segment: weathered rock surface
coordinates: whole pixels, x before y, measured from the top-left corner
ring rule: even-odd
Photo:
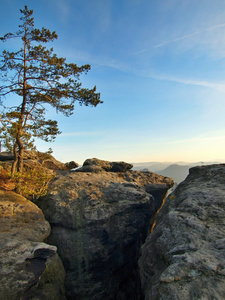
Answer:
[[[14,155],[10,152],[0,152],[0,161],[4,161],[13,160],[14,159]]]
[[[132,169],[133,165],[122,161],[120,162],[113,162],[102,160],[95,158],[91,158],[93,159],[88,159],[84,162],[82,167],[76,170],[78,172],[97,172],[105,171],[112,172],[124,172],[128,170]]]
[[[173,184],[172,180],[149,172],[145,174],[137,171],[117,172],[102,171],[100,172],[71,172],[58,175],[53,181],[46,196],[38,199],[38,205],[43,211],[52,228],[51,234],[47,241],[51,244],[56,245],[66,271],[66,283],[67,299],[91,300],[112,299],[140,299],[141,295],[139,276],[137,271],[141,245],[144,241],[148,233],[152,218],[166,193],[165,188],[169,189]],[[156,200],[145,190],[152,188],[159,192]]]
[[[79,164],[73,161],[66,163],[65,164],[55,159],[52,155],[45,153],[44,153],[37,151],[25,151],[24,154],[24,161],[25,167],[32,167],[32,168],[36,167],[48,169],[55,171],[62,170],[70,170],[79,166]],[[2,165],[9,169],[11,168],[11,164],[14,157],[12,153],[8,152],[1,152],[0,155],[0,161]]]
[[[45,219],[43,214],[39,208],[28,200],[23,197],[12,192],[5,192],[0,189],[0,288],[0,299],[11,300],[65,300],[64,291],[64,286],[65,272],[62,263],[57,254],[55,246],[48,245],[42,242],[48,237],[50,231],[50,225]]]
[[[142,255],[139,262],[142,286],[146,300],[154,300],[158,299],[169,300],[195,300],[200,299],[208,300],[212,299],[225,300],[225,165],[213,165],[192,168],[189,175],[185,181],[181,183],[170,197],[166,201],[157,218],[157,222],[153,232],[147,239],[142,248]]]

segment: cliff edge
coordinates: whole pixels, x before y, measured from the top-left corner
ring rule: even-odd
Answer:
[[[154,300],[158,299],[171,300],[185,300],[210,299],[225,300],[225,165],[218,165],[204,166],[191,168],[188,176],[167,199],[157,218],[157,222],[153,232],[148,237],[142,248],[142,255],[139,261],[142,287],[144,294],[145,300]]]

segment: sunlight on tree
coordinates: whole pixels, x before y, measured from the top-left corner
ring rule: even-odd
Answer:
[[[0,135],[4,142],[4,146],[8,149],[14,152],[14,163],[12,169],[12,175],[17,171],[22,174],[23,168],[23,163],[24,149],[34,149],[34,138],[41,138],[47,142],[54,140],[56,136],[60,133],[56,120],[45,119],[46,105],[49,105],[66,116],[72,115],[74,110],[74,103],[77,102],[81,105],[92,106],[96,106],[101,103],[100,94],[96,92],[96,86],[92,89],[82,88],[79,80],[80,74],[87,73],[90,69],[90,65],[86,64],[79,67],[73,63],[67,63],[65,58],[59,57],[53,53],[53,48],[48,49],[42,45],[58,39],[55,31],[51,32],[43,27],[39,29],[34,28],[33,10],[29,10],[27,6],[21,11],[22,16],[20,19],[23,22],[19,26],[19,30],[14,33],[8,33],[1,37],[1,41],[5,42],[11,39],[20,39],[21,43],[21,48],[11,52],[4,50],[0,56],[0,105],[2,109],[0,112],[0,121],[2,125],[0,131]],[[15,106],[11,106],[7,101],[7,96],[12,94],[17,95],[16,99],[18,102]]]

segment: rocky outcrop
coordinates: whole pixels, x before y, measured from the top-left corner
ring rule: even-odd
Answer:
[[[74,161],[70,161],[70,162],[65,163],[65,166],[67,170],[71,170],[79,167],[79,164]]]
[[[9,300],[43,300],[65,300],[64,291],[64,284],[65,272],[61,261],[56,252],[56,247],[47,244],[43,242],[48,236],[50,232],[50,228],[49,224],[45,219],[43,214],[37,206],[21,196],[12,192],[7,192],[0,190],[0,282],[0,299]]]
[[[84,162],[82,167],[76,170],[76,171],[81,172],[95,172],[95,173],[104,171],[111,172],[124,172],[128,170],[132,169],[133,165],[122,161],[120,162],[113,162],[102,160],[95,158],[91,158],[93,159],[88,159]]]
[[[157,222],[153,232],[147,239],[142,249],[142,255],[139,262],[143,292],[146,300],[166,299],[167,300],[183,300],[214,299],[221,300],[225,299],[225,165],[212,165],[210,166],[195,167],[190,170],[190,174],[167,199],[157,218]]]
[[[94,160],[96,164],[89,163],[84,165],[92,168],[98,167],[100,171],[74,172],[59,174],[50,185],[49,191],[45,197],[39,198],[37,203],[44,213],[46,218],[51,224],[52,231],[47,241],[51,244],[56,245],[66,271],[66,288],[68,300],[77,299],[81,300],[88,299],[96,300],[107,299],[140,299],[141,295],[139,276],[137,271],[141,245],[147,236],[151,220],[163,199],[167,190],[174,184],[172,180],[149,172],[145,173],[134,171],[120,172],[123,165],[123,170],[127,170],[129,164],[124,163],[117,165],[119,172],[113,172],[115,165],[105,162],[101,162],[101,166]],[[157,200],[146,190],[153,190],[157,195]]]
[[[0,161],[6,161],[13,160],[14,159],[14,155],[10,152],[0,152]]]
[[[37,151],[27,151],[27,149],[24,153],[24,166],[28,168],[42,168],[48,170],[56,171],[63,170],[70,170],[79,166],[79,164],[73,161],[65,163],[65,164],[55,159],[52,155],[45,153],[44,153]],[[10,170],[11,168],[12,161],[14,158],[13,154],[9,152],[1,152],[0,155],[0,162],[5,168]]]

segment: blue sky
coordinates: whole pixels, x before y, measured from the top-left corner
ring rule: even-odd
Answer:
[[[92,88],[95,84],[104,103],[95,108],[76,105],[74,115],[68,118],[49,110],[47,114],[58,120],[61,133],[53,144],[37,141],[36,145],[40,151],[47,151],[50,146],[56,158],[62,161],[74,160],[81,164],[87,158],[97,157],[101,159],[134,162],[157,161],[201,161],[224,160],[225,146],[225,0],[68,0],[0,0],[0,36],[18,29],[20,14],[19,9],[25,5],[34,10],[35,27],[39,28],[44,27],[57,32],[59,38],[52,45],[56,53],[79,65],[88,63],[93,67],[87,76],[82,76],[83,86]],[[5,43],[0,45],[1,50],[8,47]]]

